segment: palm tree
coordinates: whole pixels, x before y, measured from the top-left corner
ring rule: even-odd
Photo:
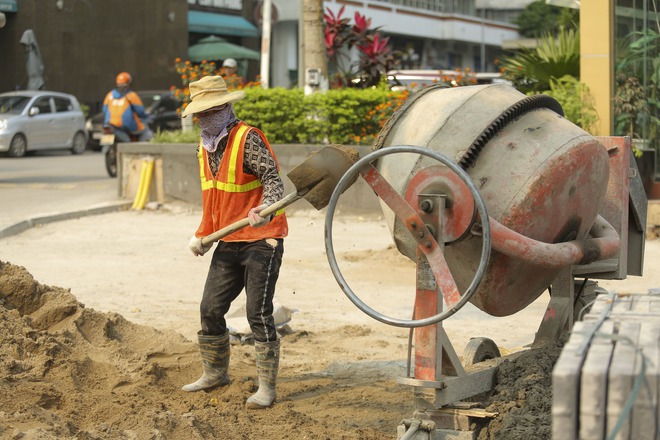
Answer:
[[[556,37],[548,32],[540,38],[535,48],[522,48],[511,55],[504,57],[500,60],[500,65],[506,78],[512,81],[516,87],[523,92],[540,92],[550,88],[551,79],[559,79],[568,74],[579,80],[580,57],[579,32],[573,29],[561,29]]]

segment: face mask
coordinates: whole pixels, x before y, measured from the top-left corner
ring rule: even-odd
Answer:
[[[202,146],[209,152],[214,152],[217,148],[218,142],[228,135],[227,128],[236,118],[231,104],[227,104],[224,108],[218,111],[209,111],[196,114],[201,128],[201,132]]]

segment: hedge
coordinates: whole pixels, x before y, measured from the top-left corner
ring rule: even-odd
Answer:
[[[264,89],[257,87],[244,89],[247,97],[234,103],[235,112],[238,118],[262,130],[271,144],[302,144],[325,143],[350,144],[371,144],[387,119],[393,112],[408,96],[407,92],[394,92],[386,88],[358,89],[336,89],[305,96],[302,90],[279,88]],[[198,142],[198,129],[192,132],[174,133],[158,133],[154,142]]]

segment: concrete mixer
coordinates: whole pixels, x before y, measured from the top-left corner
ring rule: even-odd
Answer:
[[[341,289],[356,306],[373,318],[387,324],[414,329],[414,376],[398,380],[414,387],[416,410],[413,425],[419,430],[425,426],[430,436],[415,437],[410,428],[404,438],[442,438],[436,410],[493,389],[499,354],[496,344],[488,338],[475,338],[460,359],[441,324],[469,301],[489,315],[503,317],[521,311],[551,287],[551,299],[534,341],[534,347],[559,340],[573,325],[576,304],[585,303],[599,291],[593,278],[623,279],[629,274],[642,275],[646,200],[639,177],[635,176],[629,137],[595,137],[563,118],[562,108],[553,98],[544,95],[526,96],[506,84],[451,88],[432,86],[415,94],[392,116],[377,138],[373,152],[359,160],[341,179],[330,200],[326,217],[326,252],[330,266]],[[367,306],[346,282],[339,268],[333,249],[332,221],[339,196],[358,173],[378,197],[396,249],[416,263],[417,281],[413,316],[411,320],[389,317]]]

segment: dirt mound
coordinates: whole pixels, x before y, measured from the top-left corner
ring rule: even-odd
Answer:
[[[506,433],[507,440],[552,439],[552,421],[551,417],[552,395],[552,371],[561,351],[561,345],[541,349],[529,350],[510,361],[504,361],[499,368],[497,375],[497,384],[490,397],[482,403],[486,410],[499,414],[487,426],[482,429],[478,437],[479,440],[494,440],[502,438],[502,433]]]
[[[403,415],[411,412],[407,389],[378,374],[367,373],[364,366],[347,370],[332,365],[326,372],[290,376],[284,369],[280,378],[278,404],[269,410],[248,412],[244,407],[245,399],[256,390],[253,346],[236,346],[232,348],[231,385],[208,392],[186,393],[179,390],[181,385],[196,379],[201,369],[196,345],[179,335],[131,323],[118,314],[97,312],[86,308],[66,289],[41,285],[22,267],[0,261],[0,434],[0,438],[58,439],[71,437],[91,439],[188,439],[192,438],[273,439],[317,438],[380,439],[392,435]],[[314,335],[295,333],[289,342],[293,351]],[[343,330],[355,336],[369,332],[352,326]],[[366,369],[386,371],[387,365],[366,365]],[[369,376],[372,380],[354,380],[362,375]]]

